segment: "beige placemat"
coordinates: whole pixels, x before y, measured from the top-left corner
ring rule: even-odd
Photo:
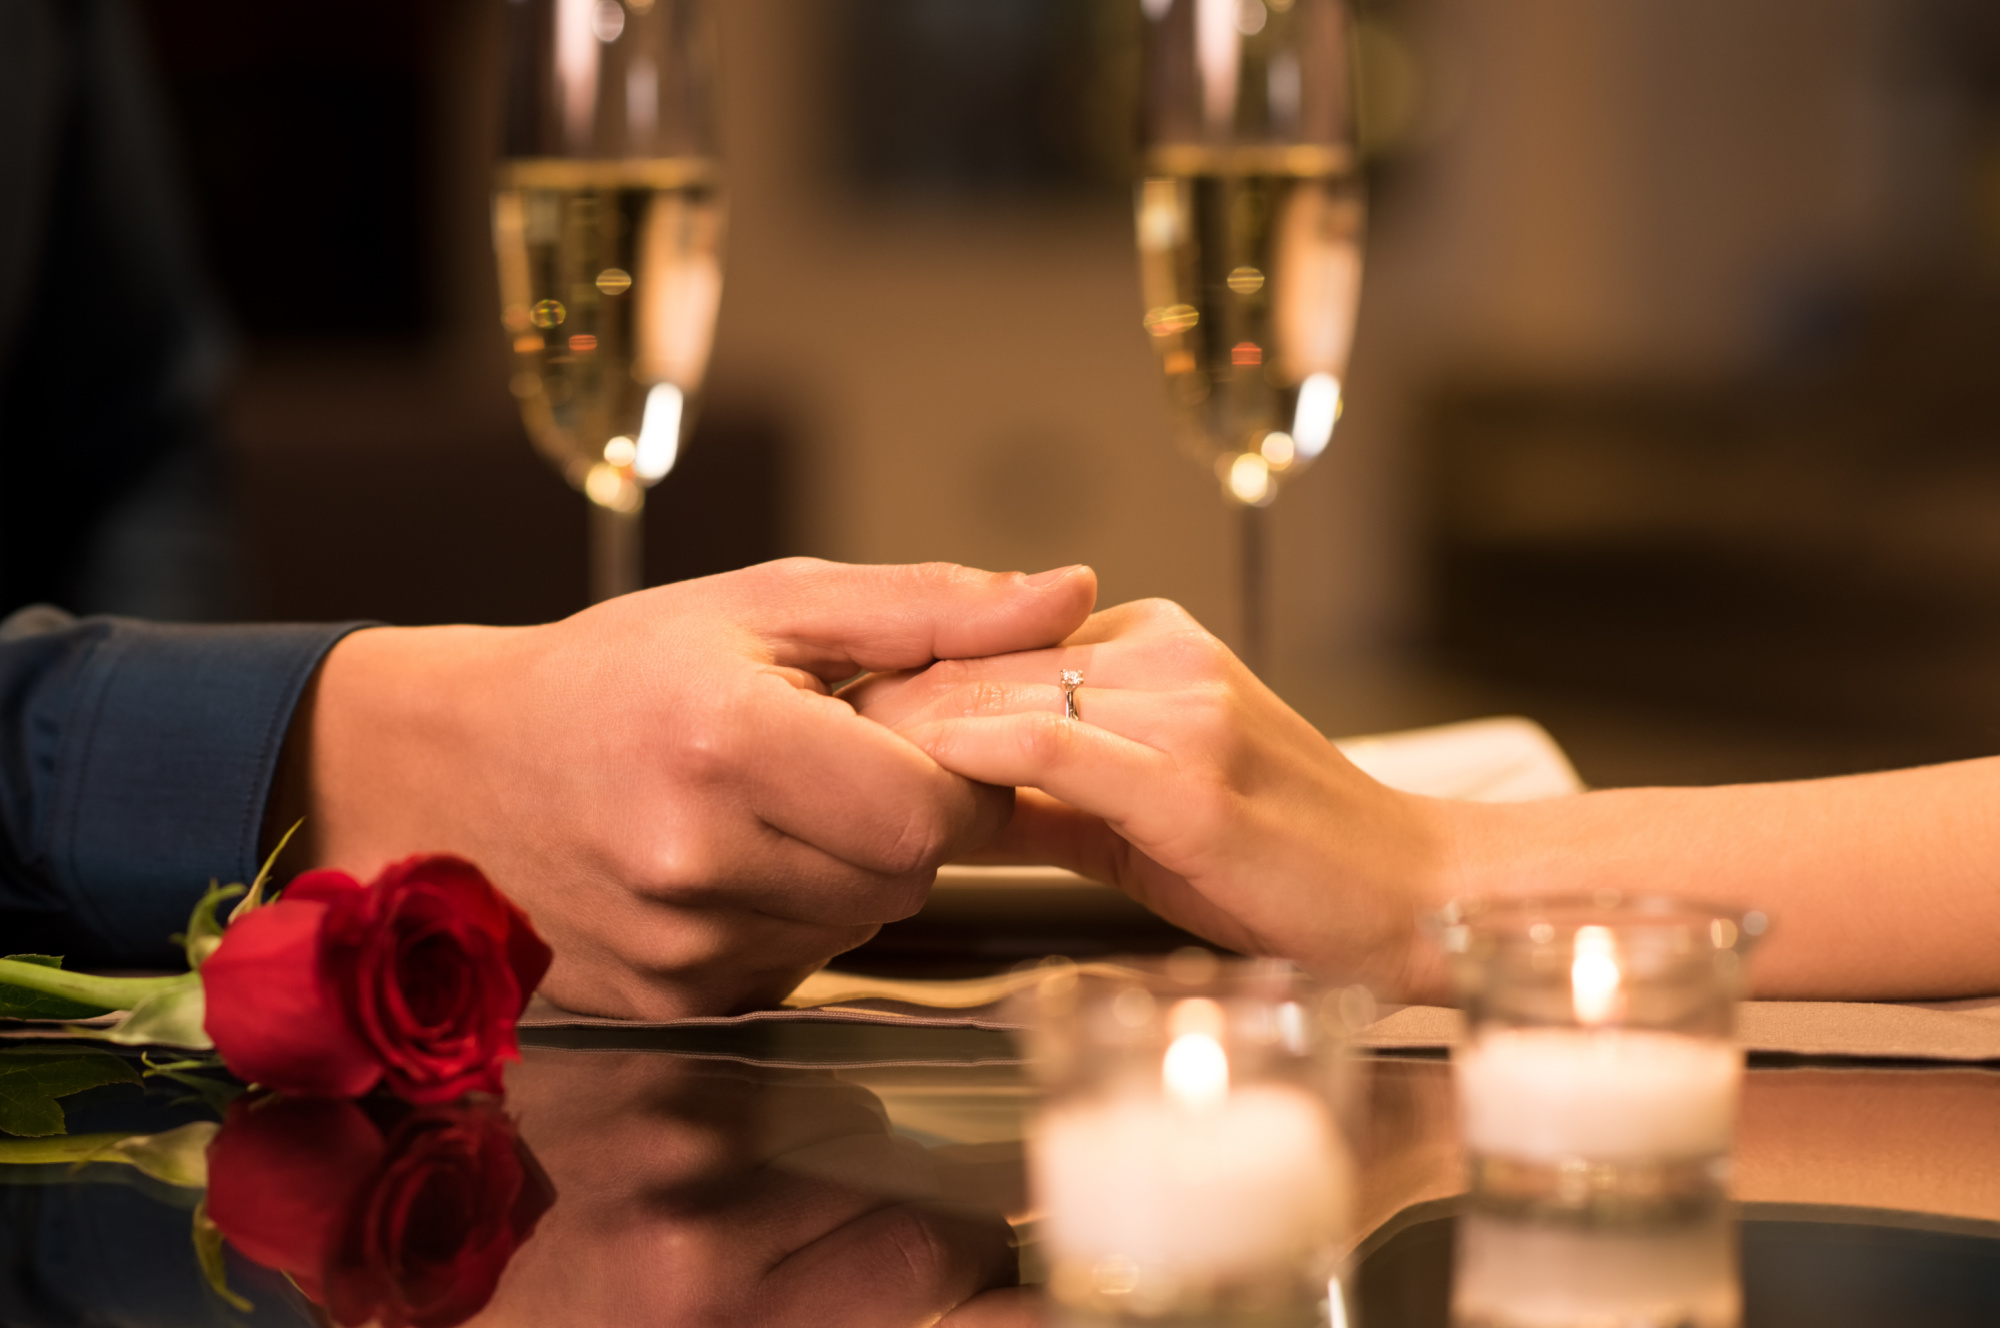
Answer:
[[[1746,1002],[1741,1008],[1738,1035],[1751,1052],[1865,1059],[1903,1059],[1966,1063],[2000,1062],[2000,997],[1929,1003],[1792,1002]],[[1463,1023],[1457,1010],[1428,1006],[1409,1006],[1390,1011],[1356,1038],[1359,1045],[1380,1051],[1446,1049],[1459,1035]]]
[[[961,980],[919,980],[884,978],[824,970],[803,981],[781,1007],[729,1016],[702,1016],[663,1021],[637,1021],[578,1014],[561,1009],[538,996],[531,1001],[519,1024],[524,1029],[594,1028],[658,1029],[738,1026],[776,1021],[860,1023],[909,1027],[962,1028],[1011,1031],[1021,1026],[1002,1010],[1009,996],[1041,979],[1042,974],[1032,970]],[[1076,964],[1078,973],[1122,977],[1136,970],[1109,963]]]
[[[1753,1052],[1864,1059],[1893,1059],[1966,1063],[2000,1062],[2000,997],[1937,1003],[1751,1002],[1742,1006],[1739,1032],[1744,1046]],[[1037,972],[1014,972],[985,978],[945,981],[878,978],[826,970],[806,980],[780,1008],[742,1014],[663,1021],[633,1021],[574,1014],[536,998],[521,1021],[524,1028],[633,1028],[724,1027],[773,1021],[862,1023],[893,1026],[1009,1030],[1019,1026],[1003,1009],[1008,996],[1039,979]],[[1358,1046],[1381,1051],[1442,1050],[1460,1035],[1462,1020],[1457,1010],[1432,1006],[1391,1007],[1355,1039]],[[1131,971],[1112,964],[1084,964],[1081,972],[1120,975]]]

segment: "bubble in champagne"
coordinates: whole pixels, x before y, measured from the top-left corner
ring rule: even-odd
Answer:
[[[533,324],[538,327],[546,329],[555,327],[564,322],[567,312],[563,304],[555,300],[544,300],[535,304],[530,311]]]
[[[1240,295],[1248,295],[1256,293],[1262,289],[1265,283],[1265,276],[1260,270],[1252,266],[1245,265],[1237,267],[1231,271],[1226,280],[1230,290]]]
[[[602,294],[615,296],[623,293],[631,288],[632,280],[630,273],[620,268],[613,267],[606,269],[599,273],[595,280],[595,286]]]

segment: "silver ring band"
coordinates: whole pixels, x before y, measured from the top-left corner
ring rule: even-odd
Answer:
[[[1083,674],[1076,670],[1062,670],[1059,679],[1063,691],[1064,707],[1063,719],[1070,721],[1078,720],[1080,717],[1076,701],[1076,689],[1083,684]]]

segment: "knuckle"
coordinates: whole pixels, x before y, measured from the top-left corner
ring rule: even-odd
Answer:
[[[1021,732],[1024,755],[1037,768],[1047,768],[1062,760],[1068,753],[1074,740],[1073,727],[1052,715],[1038,714]]]
[[[1220,640],[1197,624],[1190,622],[1166,634],[1158,647],[1163,657],[1181,676],[1202,679],[1218,678],[1225,675],[1233,656]]]
[[[762,564],[759,570],[774,579],[787,581],[810,580],[823,576],[833,569],[836,565],[822,559],[805,556],[790,556]]]
[[[1137,602],[1135,607],[1138,611],[1137,616],[1144,624],[1155,629],[1176,630],[1199,629],[1199,625],[1187,611],[1178,602],[1160,597],[1156,597]]]
[[[909,1279],[908,1285],[928,1287],[937,1284],[950,1273],[951,1255],[949,1246],[928,1216],[915,1207],[899,1206],[885,1211],[879,1218],[881,1258],[900,1276]]]
[[[702,786],[711,786],[725,782],[733,772],[734,763],[731,753],[731,744],[725,736],[710,731],[690,736],[679,752],[679,774],[685,782]]]
[[[1012,689],[1003,683],[990,680],[982,680],[968,684],[959,690],[956,712],[960,717],[978,717],[1004,715],[1010,711],[1013,697]]]
[[[933,871],[944,854],[950,834],[941,809],[924,807],[912,810],[903,820],[880,855],[879,866],[886,874],[896,877],[922,877]],[[916,892],[919,904],[928,880],[919,880],[905,888]]]
[[[670,899],[699,892],[713,885],[723,874],[723,859],[700,839],[676,838],[656,847],[629,863],[623,873],[642,895],[658,899]]]

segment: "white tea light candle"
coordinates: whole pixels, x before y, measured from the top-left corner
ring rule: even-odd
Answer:
[[[1459,901],[1439,915],[1439,931],[1466,1014],[1469,1034],[1452,1055],[1473,1198],[1496,1211],[1589,1214],[1617,1221],[1698,1215],[1723,1197],[1743,1073],[1743,1055],[1732,1037],[1743,956],[1764,925],[1760,914],[1735,913],[1664,896],[1628,896],[1605,890],[1583,899]]]
[[[1336,1236],[1345,1169],[1320,1103],[1302,1090],[1273,1084],[1244,1087],[1203,1106],[1138,1092],[1059,1108],[1044,1115],[1031,1149],[1032,1180],[1045,1211],[1042,1232],[1053,1260],[1089,1268],[1099,1294],[1121,1279],[1156,1281],[1161,1273],[1177,1283],[1230,1280],[1299,1261]]]
[[[1313,988],[1295,969],[1267,961],[1222,962],[1205,952],[1186,951],[1114,977],[1071,977],[1061,969],[1038,985],[1031,1045],[1049,1095],[1028,1140],[1029,1171],[1038,1217],[1036,1235],[1061,1324],[1119,1324],[1137,1319],[1287,1325],[1323,1322],[1346,1217],[1352,1170],[1334,1106],[1347,1067],[1340,1057],[1338,998]]]
[[[1730,1148],[1742,1074],[1741,1050],[1723,1040],[1639,1029],[1609,1028],[1520,1028],[1477,1032],[1456,1057],[1464,1141],[1473,1153],[1533,1162],[1701,1159],[1725,1155]]]

